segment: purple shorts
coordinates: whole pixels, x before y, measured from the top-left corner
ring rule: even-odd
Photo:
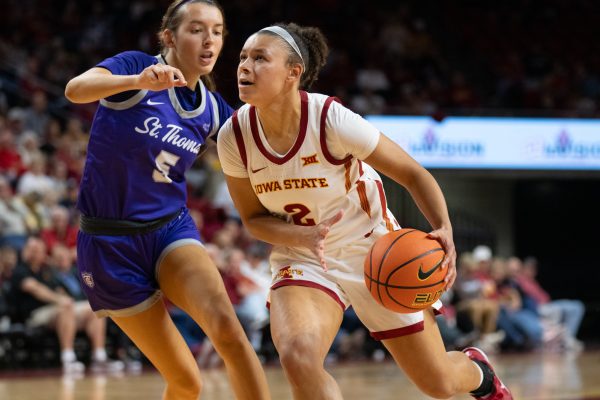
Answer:
[[[118,236],[94,235],[79,231],[77,245],[79,278],[93,310],[99,316],[130,316],[147,309],[162,297],[157,279],[160,263],[167,253],[178,247],[190,244],[202,246],[198,229],[186,208],[179,215],[156,231],[143,234]]]

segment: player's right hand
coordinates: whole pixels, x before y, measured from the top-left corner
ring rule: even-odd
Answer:
[[[334,216],[323,221],[318,224],[314,227],[313,236],[313,245],[312,250],[315,254],[324,270],[326,271],[328,270],[325,258],[324,250],[324,246],[325,240],[331,228],[331,226],[340,221],[344,214],[343,210],[339,210]]]
[[[138,82],[140,89],[145,89],[155,91],[159,91],[174,87],[179,87],[186,86],[187,82],[184,76],[180,70],[172,66],[161,64],[154,64],[143,70],[138,76]]]

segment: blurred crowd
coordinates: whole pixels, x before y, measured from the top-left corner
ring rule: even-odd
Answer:
[[[279,0],[223,1],[229,33],[221,59],[216,68],[216,80],[225,98],[234,105],[238,103],[235,82],[235,70],[244,38],[258,29],[278,21],[291,21],[319,26],[328,37],[332,51],[326,67],[313,90],[338,96],[360,114],[392,113],[442,116],[447,114],[594,117],[599,116],[600,82],[600,44],[591,39],[599,35],[600,28],[596,22],[597,4],[592,0],[576,0],[568,2],[536,0],[483,3],[465,1],[443,2],[407,0],[401,2],[373,1],[367,6],[359,0],[308,0],[299,5]],[[62,95],[63,88],[68,79],[118,51],[137,49],[151,53],[157,53],[156,31],[168,0],[90,2],[34,0],[7,0],[0,21],[0,113],[5,116],[11,106],[28,107],[39,89],[48,96],[50,110],[64,120],[75,113],[87,123],[95,107],[70,107]],[[41,119],[30,123],[40,129],[48,121]]]
[[[471,252],[465,252],[460,255],[457,266],[458,274],[457,281],[451,290],[445,292],[443,296],[446,309],[444,319],[440,318],[440,327],[447,346],[451,348],[460,348],[466,345],[475,345],[492,354],[501,351],[522,351],[541,350],[563,352],[581,352],[585,345],[576,337],[585,312],[585,306],[580,300],[562,299],[554,299],[545,291],[537,280],[538,262],[535,257],[528,257],[523,260],[517,257],[494,257],[490,248],[484,245],[479,245]]]
[[[358,113],[431,115],[462,114],[600,117],[600,43],[588,39],[599,36],[593,0],[559,1],[511,1],[495,3],[405,1],[365,3],[360,1],[310,0],[298,5],[283,1],[255,0],[223,2],[230,33],[215,75],[222,94],[233,105],[237,105],[235,70],[242,39],[264,25],[287,20],[319,26],[329,38],[332,54],[314,90],[335,95]],[[77,286],[73,268],[77,256],[75,246],[79,218],[75,205],[85,159],[89,125],[97,104],[73,106],[63,96],[64,85],[70,78],[118,51],[137,49],[151,53],[157,52],[156,30],[168,1],[89,1],[7,0],[0,17],[0,319],[0,335],[16,325],[56,330],[59,341],[71,342],[79,329],[89,335],[92,362],[99,367],[123,368],[106,356],[106,333],[119,329],[94,322]],[[489,350],[549,348],[575,352],[584,346],[575,336],[584,311],[581,302],[551,299],[535,281],[537,266],[534,259],[493,258],[489,248],[479,247],[460,256],[458,280],[453,291],[446,294],[447,317],[439,322],[449,348],[475,343]],[[273,354],[268,335],[267,293],[271,277],[267,262],[269,246],[251,238],[240,223],[226,188],[214,150],[198,160],[188,176],[190,209],[224,281],[240,319],[256,350]],[[331,358],[384,357],[382,347],[370,340],[354,313],[348,310]],[[172,306],[172,317],[203,364],[219,363],[209,343],[188,316]],[[113,356],[127,362],[130,353],[115,350]],[[75,371],[83,366],[71,363]]]

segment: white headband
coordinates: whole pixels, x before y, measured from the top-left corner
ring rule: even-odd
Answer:
[[[303,69],[303,73],[306,69],[304,59],[298,46],[296,42],[290,33],[283,28],[279,26],[270,26],[260,30],[259,32],[264,31],[268,31],[272,32],[276,34],[282,38],[291,46],[301,59]]]

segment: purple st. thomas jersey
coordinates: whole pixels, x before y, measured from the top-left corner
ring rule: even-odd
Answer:
[[[197,158],[201,145],[211,136],[216,134],[222,124],[233,113],[231,108],[218,94],[210,92],[199,80],[199,91],[194,92],[187,88],[175,88],[159,91],[142,90],[113,96],[100,101],[91,129],[86,164],[80,188],[78,207],[84,215],[99,218],[138,221],[153,220],[176,212],[186,205],[186,185],[184,175]],[[128,75],[139,74],[149,65],[165,62],[162,56],[151,56],[141,52],[129,51],[103,61],[98,66],[109,70],[116,75]],[[194,95],[200,100],[193,104]]]

